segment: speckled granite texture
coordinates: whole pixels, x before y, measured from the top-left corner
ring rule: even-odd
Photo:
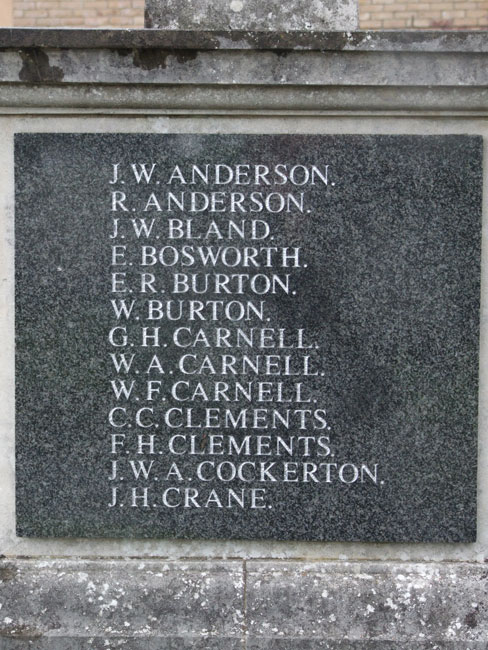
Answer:
[[[466,136],[204,136],[20,134],[16,139],[17,520],[20,536],[176,537],[390,541],[473,541],[476,535],[476,443],[481,195],[481,138]],[[140,272],[155,272],[158,296],[172,284],[174,272],[251,273],[250,268],[140,266],[140,247],[200,245],[199,241],[168,240],[168,218],[193,218],[197,234],[205,234],[210,221],[265,219],[270,229],[265,246],[300,248],[299,268],[264,268],[266,276],[289,274],[289,289],[260,297],[247,290],[238,299],[264,302],[264,323],[258,319],[229,326],[284,329],[294,341],[299,328],[311,344],[310,365],[319,374],[303,378],[306,405],[249,400],[228,403],[199,397],[182,403],[170,393],[175,381],[198,382],[177,370],[182,351],[173,344],[174,327],[203,328],[209,335],[229,322],[147,321],[147,296],[139,293]],[[244,212],[192,213],[188,203],[183,211],[156,211],[154,200],[144,212],[153,191],[164,205],[168,179],[177,164],[186,172],[191,165],[248,165],[298,165],[328,167],[327,183],[282,183],[275,173],[270,185],[172,184],[173,192],[244,192]],[[146,382],[131,371],[127,378],[136,384],[129,400],[116,399],[111,381],[126,378],[115,372],[109,353],[131,351],[109,345],[108,332],[117,324],[110,300],[124,295],[110,292],[113,217],[119,218],[117,235],[127,243],[127,283],[138,299],[127,325],[142,376],[156,351],[140,347],[140,327],[159,326],[164,370],[160,393],[147,400]],[[166,507],[161,496],[165,488],[193,489],[201,461],[265,464],[263,479],[243,488],[264,490],[264,508],[221,507],[207,501],[211,488],[224,500],[226,489],[242,490],[240,481],[200,481],[199,506]],[[290,428],[258,424],[247,429],[198,428],[207,408],[293,410]],[[124,445],[111,454],[108,412],[114,406],[126,407],[131,423],[140,405],[154,407],[154,427],[115,430],[126,434]],[[294,204],[278,213],[251,212],[250,191],[291,193],[298,202],[303,191],[303,211]],[[290,453],[268,455],[266,444],[257,452],[256,437],[269,435],[272,448],[278,435],[290,444],[290,437],[328,435],[327,445],[304,453],[304,441]],[[252,436],[250,455],[209,453],[209,435]],[[193,408],[194,427],[170,429],[163,422],[169,408]],[[195,435],[195,453],[169,454],[168,441],[173,434]],[[157,163],[151,183],[136,182],[130,163]],[[128,460],[154,462],[148,480],[131,478]],[[250,376],[245,381],[282,381],[284,393],[296,395],[296,377]],[[137,240],[130,218],[155,220],[152,234]],[[155,454],[138,453],[136,433],[155,436]],[[207,370],[198,378],[207,393],[226,376]],[[112,213],[110,192],[125,191],[127,212]],[[196,347],[194,353],[218,365],[223,350]],[[297,463],[299,481],[283,482],[283,462]],[[307,415],[304,427],[297,409],[326,410],[324,429],[320,417]],[[304,350],[287,349],[292,368],[303,367]],[[304,463],[332,465],[304,481]],[[147,488],[147,502],[130,503],[132,487]],[[109,480],[117,459],[117,507],[111,508],[113,481]],[[181,294],[170,299],[214,300],[220,296]],[[253,349],[246,354],[286,354],[282,351]],[[120,164],[118,182],[110,185],[115,163]],[[235,246],[263,246],[249,238]],[[223,351],[242,358],[242,348]],[[220,245],[214,234],[204,245]],[[183,476],[170,468],[175,461]]]

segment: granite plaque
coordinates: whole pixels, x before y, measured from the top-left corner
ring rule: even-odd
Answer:
[[[482,139],[476,136],[17,134],[15,147],[17,527],[20,536],[164,537],[371,541],[473,541],[476,535],[477,399],[482,168]]]

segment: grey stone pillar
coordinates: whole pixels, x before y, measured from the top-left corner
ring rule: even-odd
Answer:
[[[336,31],[356,30],[358,26],[358,0],[292,0],[288,1],[274,0],[146,0],[145,23],[147,28],[190,30],[245,30],[268,31]]]

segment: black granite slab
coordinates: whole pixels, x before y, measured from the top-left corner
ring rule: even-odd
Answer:
[[[17,134],[15,150],[16,204],[16,303],[17,523],[18,535],[394,541],[474,541],[476,534],[476,455],[482,159],[482,139],[474,136],[400,136]],[[141,163],[152,174],[148,183],[141,172]],[[123,299],[130,314],[119,313]]]

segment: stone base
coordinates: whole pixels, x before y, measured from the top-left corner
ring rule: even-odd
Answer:
[[[407,649],[486,650],[488,635],[488,566],[472,563],[430,563],[254,561],[226,560],[217,561],[179,560],[59,560],[2,560],[0,567],[0,649],[72,650],[81,648],[147,650],[224,649],[271,650],[384,650]]]

